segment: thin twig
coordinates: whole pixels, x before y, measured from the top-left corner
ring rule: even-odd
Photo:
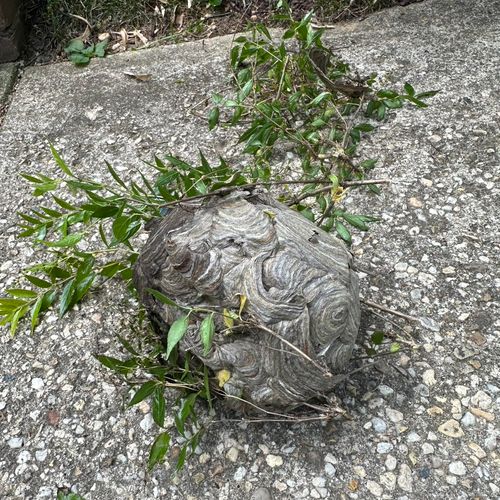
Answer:
[[[374,310],[372,310],[372,314],[373,314],[383,320],[388,322],[396,328],[405,334],[410,338],[412,338],[410,334],[394,321],[387,317],[380,314]],[[399,342],[403,343],[412,347],[416,346],[415,342],[402,339],[401,337],[396,334],[392,334],[389,332],[385,335],[390,335],[391,337],[395,339]]]
[[[221,393],[224,397],[237,400],[253,407],[260,411],[269,415],[274,415],[281,418],[287,418],[287,415],[267,410],[251,402],[237,396],[229,394],[223,391],[215,391],[219,393]]]
[[[221,188],[212,192],[204,194],[188,197],[163,204],[160,208],[178,205],[178,204],[206,198],[213,196],[218,196],[228,194],[236,190],[253,189],[259,187],[263,187],[276,185],[299,184],[322,184],[326,183],[330,184],[331,180],[324,180],[290,180],[262,182],[257,182],[236,186],[229,186],[225,188]],[[342,183],[341,186],[346,187],[386,183],[392,182],[387,179],[373,179],[375,180],[353,181],[347,181]],[[301,200],[319,193],[330,190],[333,187],[330,185],[324,188],[306,193],[296,201],[287,203],[289,206],[297,203]]]
[[[402,318],[412,322],[419,322],[418,318],[401,312],[373,302],[365,299],[361,299],[361,302],[369,307],[377,309]]]
[[[329,370],[311,358],[305,353],[296,346],[287,340],[277,333],[263,325],[259,323],[255,323],[254,326],[272,335],[277,338],[282,342],[295,351],[301,356],[321,371],[324,375],[328,377],[332,377],[333,375]]]
[[[322,193],[327,192],[333,187],[331,186],[326,186],[326,187],[304,193],[301,195],[287,202],[287,206],[292,206],[309,197],[315,196]],[[349,181],[342,182],[341,184],[342,187],[350,187],[367,185],[378,184],[383,184],[392,182],[388,179],[375,179],[371,180]]]

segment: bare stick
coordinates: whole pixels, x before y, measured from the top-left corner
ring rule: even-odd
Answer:
[[[341,184],[342,187],[348,187],[368,185],[377,184],[383,184],[392,182],[388,179],[374,179],[372,180],[346,181]],[[307,198],[320,194],[324,192],[328,192],[333,186],[325,186],[327,187],[317,189],[303,194],[286,203],[289,206],[294,205]]]
[[[398,311],[365,299],[361,299],[361,302],[369,307],[383,311],[388,313],[402,318],[412,322],[419,322],[418,318]]]
[[[324,180],[290,180],[250,183],[237,186],[229,186],[225,188],[221,188],[210,193],[192,196],[166,203],[160,206],[160,208],[178,205],[178,204],[201,199],[213,196],[218,196],[228,194],[236,190],[252,189],[258,187],[264,187],[276,185],[299,184],[322,184],[326,183],[331,184],[330,180]],[[391,181],[387,179],[373,179],[375,180],[352,181],[345,181],[340,186],[347,187],[376,184],[390,183]],[[293,201],[288,203],[288,205],[293,205],[306,198],[331,189],[333,185],[329,185],[324,188],[305,193]]]
[[[274,336],[289,347],[295,351],[301,356],[312,364],[322,372],[325,376],[330,377],[334,376],[329,370],[322,366],[311,358],[296,346],[272,330],[261,324],[257,323],[252,325]]]

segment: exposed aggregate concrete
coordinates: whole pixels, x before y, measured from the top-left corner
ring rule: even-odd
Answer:
[[[357,213],[381,214],[383,222],[355,238],[353,249],[358,261],[366,298],[426,319],[425,328],[406,326],[407,333],[366,310],[362,329],[386,328],[409,342],[399,355],[379,363],[376,369],[356,374],[340,393],[353,419],[322,424],[255,424],[224,422],[210,428],[195,457],[177,477],[170,462],[147,475],[145,462],[156,431],[147,403],[125,410],[127,390],[92,357],[92,353],[117,352],[113,332],[125,330],[136,305],[123,290],[108,286],[62,320],[51,314],[33,337],[23,331],[13,340],[6,334],[0,338],[0,498],[54,498],[58,488],[70,488],[88,499],[212,498],[229,499],[363,498],[434,499],[498,498],[500,494],[500,375],[498,237],[499,190],[500,52],[499,1],[431,0],[378,13],[361,22],[344,24],[329,32],[330,41],[364,75],[376,70],[382,79],[398,87],[408,80],[419,90],[441,89],[426,111],[408,107],[395,114],[367,140],[362,154],[380,159],[373,175],[394,181],[378,198],[358,192],[348,199],[347,207]],[[211,157],[236,153],[230,136],[223,132],[209,133],[203,121],[189,113],[189,108],[227,83],[230,37],[113,56],[81,69],[65,64],[29,68],[23,76],[0,131],[0,179],[5,190],[0,202],[0,281],[2,289],[12,285],[21,267],[38,258],[27,242],[16,239],[16,212],[35,205],[26,186],[16,177],[19,171],[56,172],[46,144],[52,141],[74,168],[93,176],[105,176],[104,159],[124,173],[167,151],[194,159],[200,146]],[[153,74],[151,82],[138,82],[123,75],[124,71]]]

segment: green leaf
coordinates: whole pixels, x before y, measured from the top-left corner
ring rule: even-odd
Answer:
[[[371,336],[371,342],[375,345],[381,345],[384,339],[384,332],[382,331],[375,331]]]
[[[49,247],[55,247],[59,248],[66,247],[72,247],[76,245],[83,237],[83,233],[75,233],[68,235],[57,242],[42,241],[40,242]]]
[[[420,108],[427,108],[428,106],[426,103],[416,98],[412,97],[406,97],[407,100],[415,105]]]
[[[390,347],[390,351],[391,353],[395,353],[399,351],[400,349],[400,344],[396,342],[392,343],[391,343]]]
[[[368,187],[368,189],[377,195],[379,195],[381,192],[381,190],[379,186],[375,184],[370,184],[366,186]]]
[[[54,181],[50,182],[47,182],[42,184],[38,184],[34,190],[32,194],[36,197],[40,196],[50,191],[57,189],[59,185],[58,181]]]
[[[109,205],[107,206],[96,206],[94,210],[92,212],[92,217],[100,219],[113,217],[115,215],[119,212],[119,207],[113,205]]]
[[[200,329],[200,334],[204,350],[203,354],[206,356],[210,350],[212,345],[213,338],[215,333],[215,325],[213,317],[214,313],[204,318],[201,324]]]
[[[44,297],[43,295],[38,298],[31,311],[31,333],[33,333],[38,323],[38,318],[42,305]]]
[[[63,215],[62,213],[47,207],[43,207],[42,205],[41,210],[45,213],[50,217],[55,218],[59,218]]]
[[[9,309],[13,310],[18,308],[18,307],[23,305],[26,304],[26,301],[21,299],[11,298],[7,298],[4,297],[0,298],[0,307],[3,309]]]
[[[75,210],[78,208],[73,205],[62,199],[52,194],[52,197],[56,203],[64,209],[69,210]]]
[[[304,216],[307,219],[311,221],[314,221],[314,214],[310,208],[308,207],[306,207],[300,210],[300,214]]]
[[[170,442],[170,436],[167,432],[163,432],[157,436],[153,444],[149,455],[148,462],[148,470],[151,471],[155,465],[161,462],[164,458],[169,448]]]
[[[354,227],[363,231],[367,231],[369,228],[368,226],[363,219],[359,216],[351,214],[346,213],[342,213],[342,218],[348,222],[348,223]]]
[[[180,169],[188,172],[192,170],[193,166],[185,162],[174,156],[170,155],[166,155],[166,158],[171,164]]]
[[[348,229],[338,220],[336,220],[335,223],[335,227],[338,234],[343,240],[349,244],[351,244],[352,240],[351,234],[350,233]]]
[[[52,291],[47,291],[43,296],[42,303],[40,311],[45,311],[55,302],[57,295],[57,290],[50,290]]]
[[[16,332],[19,320],[26,314],[29,308],[27,306],[20,308],[19,308],[14,315],[11,320],[10,331],[11,336],[14,336],[15,332]]]
[[[175,307],[181,307],[172,300],[162,293],[156,290],[147,287],[146,291],[152,295],[162,303]]]
[[[407,83],[404,84],[404,89],[405,91],[408,95],[413,97],[415,95],[415,91],[411,84]]]
[[[122,360],[108,356],[102,355],[94,355],[95,358],[104,366],[112,370],[121,375],[126,375],[132,372],[137,366],[137,359],[133,358],[126,360]]]
[[[77,38],[72,40],[68,43],[68,44],[64,49],[65,52],[69,54],[74,52],[78,52],[82,51],[85,47],[84,43],[81,39]]]
[[[101,58],[105,57],[105,54],[108,43],[108,39],[103,41],[99,42],[95,45],[94,52],[95,56]]]
[[[322,92],[313,99],[309,104],[310,107],[312,107],[316,106],[326,99],[331,97],[332,94],[329,92],[325,91],[323,92]]]
[[[86,192],[91,191],[96,191],[101,189],[105,187],[105,186],[99,183],[93,182],[85,182],[73,180],[68,180],[67,183],[70,188],[75,189],[75,190],[80,189]]]
[[[176,466],[176,470],[179,471],[184,465],[187,453],[188,444],[186,443],[182,448],[179,454]]]
[[[253,86],[253,80],[251,79],[246,82],[242,88],[238,93],[238,100],[240,103],[242,102],[247,98],[251,91]]]
[[[189,321],[188,316],[183,316],[174,321],[169,330],[167,340],[167,344],[166,357],[168,358],[173,350],[177,345],[180,341],[186,332],[188,327]]]
[[[131,237],[141,228],[141,222],[140,217],[136,215],[128,216],[122,215],[115,219],[112,226],[113,234],[117,242],[122,242],[129,239]]]
[[[163,427],[164,423],[165,415],[165,404],[164,389],[163,385],[158,385],[155,389],[152,400],[152,414],[154,422],[160,427]]]
[[[110,173],[115,181],[116,182],[122,187],[126,189],[127,189],[127,186],[114,169],[109,162],[105,161],[107,168]]]
[[[436,91],[429,91],[420,93],[414,96],[416,97],[414,98],[421,99],[432,97],[439,93],[440,91],[438,90],[434,90]]]
[[[50,144],[50,149],[53,156],[57,164],[61,170],[69,176],[74,177],[73,173],[72,172],[68,166],[60,156],[52,144]]]
[[[361,162],[359,166],[361,168],[364,170],[368,170],[374,168],[378,160],[376,159],[369,159]]]
[[[103,277],[104,276],[108,278],[111,278],[116,275],[119,271],[121,271],[127,267],[122,263],[120,262],[111,262],[102,267],[100,273]]]
[[[37,293],[31,290],[14,288],[12,289],[7,289],[6,292],[14,297],[27,298],[32,298],[37,297]]]
[[[91,58],[87,56],[80,52],[74,52],[70,54],[69,55],[69,60],[75,64],[76,65],[85,65],[89,63]]]
[[[209,114],[208,117],[209,130],[211,130],[215,128],[219,123],[219,119],[220,113],[219,107],[215,107],[211,109]]]
[[[355,126],[356,129],[361,131],[364,132],[370,132],[374,130],[376,128],[370,124],[366,123],[362,123]]]
[[[68,310],[72,302],[73,296],[75,289],[74,277],[65,286],[61,294],[59,305],[59,313],[60,317],[64,316],[64,315]]]
[[[128,405],[129,407],[139,403],[152,394],[158,384],[157,380],[152,380],[144,383],[136,392],[131,400]]]
[[[75,288],[75,292],[72,299],[72,304],[75,304],[81,301],[91,287],[95,279],[96,275],[93,273],[86,276],[76,281]]]
[[[23,219],[31,224],[40,224],[41,222],[40,220],[33,217],[27,214],[26,214],[19,212],[18,211],[18,215]]]

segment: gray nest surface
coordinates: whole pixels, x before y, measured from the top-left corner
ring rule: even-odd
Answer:
[[[181,305],[239,312],[242,295],[246,300],[241,322],[236,321],[234,330],[228,331],[222,314],[215,314],[216,334],[210,350],[205,356],[198,328],[204,315],[191,315],[189,329],[180,344],[180,352],[190,352],[215,371],[226,369],[232,376],[222,387],[228,396],[235,396],[260,407],[290,409],[331,391],[339,378],[332,375],[340,373],[350,359],[359,328],[360,312],[357,275],[351,268],[352,256],[340,240],[323,231],[296,212],[263,193],[236,192],[223,197],[212,197],[198,203],[187,203],[172,210],[154,227],[136,265],[134,279],[142,301],[156,325],[166,333],[170,324],[184,312],[163,303],[148,293],[147,288],[158,290]]]

